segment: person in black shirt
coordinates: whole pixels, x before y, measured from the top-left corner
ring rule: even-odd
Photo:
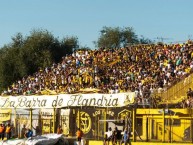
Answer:
[[[193,92],[191,88],[189,88],[187,92],[187,96],[188,98],[193,96]]]
[[[118,145],[120,145],[121,140],[122,138],[120,129],[119,131],[117,127],[116,126],[114,132],[113,130],[112,139],[112,144],[114,145],[118,143]]]

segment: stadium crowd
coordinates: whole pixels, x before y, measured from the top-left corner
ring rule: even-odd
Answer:
[[[98,89],[103,93],[115,93],[133,91],[131,92],[136,92],[136,102],[140,103],[143,102],[148,102],[148,100],[155,91],[161,92],[174,84],[184,77],[191,73],[193,66],[193,43],[191,41],[181,44],[161,44],[137,45],[116,49],[103,49],[101,48],[97,50],[77,50],[71,55],[63,57],[61,63],[55,64],[49,67],[44,68],[40,68],[38,72],[30,76],[25,77],[15,82],[15,83],[2,93],[2,95],[26,95],[50,93],[75,93],[84,88],[94,88]]]

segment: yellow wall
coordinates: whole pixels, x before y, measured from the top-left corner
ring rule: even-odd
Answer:
[[[155,143],[150,142],[152,143],[148,142],[131,142],[132,145],[193,145],[190,143],[179,143],[181,144],[177,143],[159,143],[155,142]],[[92,140],[94,141],[90,140],[88,143],[88,145],[103,145],[103,141],[96,141]],[[113,145],[111,143],[108,145]]]
[[[156,115],[154,114],[158,115],[161,115],[160,111],[164,110],[162,109],[136,109],[136,114],[138,115],[142,114],[140,115],[152,115],[150,114]],[[181,114],[185,114],[189,115],[192,111],[193,113],[193,109],[171,109],[173,108],[169,109],[169,110],[173,110],[171,111],[178,113],[176,115],[180,113]]]
[[[147,134],[146,128],[147,130],[146,124],[147,126],[147,118],[148,120],[148,139],[151,140],[153,139],[157,141],[163,141],[163,140],[165,137],[165,142],[171,141],[184,141],[184,133],[186,129],[190,129],[191,125],[192,113],[192,109],[170,109],[172,110],[174,114],[170,115],[166,114],[165,117],[165,122],[167,118],[167,120],[171,121],[171,125],[170,126],[170,122],[166,122],[165,125],[165,131],[163,135],[163,114],[159,111],[163,109],[137,109],[136,112],[136,117],[138,118],[142,117],[143,122],[142,123],[142,133],[141,138],[145,141],[147,136],[146,132]],[[180,120],[180,124],[178,125],[173,124],[174,120],[175,119],[176,119]],[[137,140],[139,140],[139,137],[137,137]],[[163,137],[164,134],[164,138]]]

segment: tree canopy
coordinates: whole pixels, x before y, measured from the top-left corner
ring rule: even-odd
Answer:
[[[100,32],[98,40],[94,42],[97,47],[102,48],[117,48],[124,47],[130,44],[137,44],[141,43],[144,44],[151,43],[151,40],[148,39],[144,37],[140,38],[139,39],[135,32],[133,28],[131,27],[122,27],[124,28],[116,27],[105,27],[107,26],[103,27],[101,31]]]
[[[58,40],[60,39],[54,37],[51,33],[46,30],[32,30],[29,36],[25,37],[20,33],[18,33],[13,37],[11,42],[0,49],[0,91],[1,91],[6,88],[10,85],[15,81],[22,78],[23,77],[33,74],[41,68],[44,68],[51,65],[53,63],[58,63],[61,59],[64,56],[68,54],[72,54],[72,52],[78,48],[78,38],[76,37],[65,37],[61,40]]]

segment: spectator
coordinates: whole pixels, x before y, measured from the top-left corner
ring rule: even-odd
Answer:
[[[78,144],[79,145],[81,145],[81,141],[83,136],[83,133],[80,129],[79,127],[76,133]]]
[[[61,126],[59,125],[57,129],[57,134],[62,134],[63,132],[63,130]]]
[[[28,128],[25,134],[25,138],[29,138],[33,136],[33,131],[32,130]]]
[[[41,132],[41,128],[38,126],[34,127],[36,128],[33,127],[33,128],[36,132],[36,136],[43,134]]]
[[[104,145],[109,145],[109,143],[112,139],[112,132],[113,134],[111,127],[109,127],[108,130],[108,132],[105,132],[106,136],[105,134]]]
[[[189,88],[187,92],[187,97],[190,98],[188,97],[193,97],[193,92],[191,88]]]
[[[6,127],[6,132],[5,130],[7,139],[8,141],[11,137],[11,129],[12,129],[10,124],[8,122],[8,125]]]
[[[129,145],[131,145],[130,137],[131,135],[130,130],[129,132],[127,128],[125,128],[122,140],[122,143],[123,141],[124,145],[127,145],[129,142]]]
[[[4,140],[5,131],[5,127],[3,123],[1,123],[0,126],[0,139],[3,140]]]
[[[23,125],[23,128],[21,130],[21,138],[24,138],[27,131],[26,125]]]
[[[112,134],[112,144],[117,144],[118,142],[118,145],[120,145],[122,137],[121,135],[121,131],[119,130],[118,129],[116,126]]]

